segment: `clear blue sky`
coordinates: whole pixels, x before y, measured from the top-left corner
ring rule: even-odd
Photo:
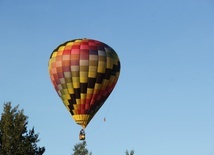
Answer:
[[[107,0],[103,1],[97,0],[75,0],[44,0],[22,0],[16,1],[0,0],[0,79],[0,103],[11,101],[14,106],[19,104],[29,118],[29,128],[35,125],[35,131],[40,133],[40,146],[46,146],[45,155],[70,155],[75,144],[79,142],[78,137],[80,126],[76,125],[69,114],[56,93],[50,81],[47,64],[52,50],[60,44],[68,40],[79,38],[90,38],[99,40],[106,43],[115,49],[120,57],[122,66],[120,78],[116,87],[112,94],[91,122],[87,128],[87,148],[95,155],[125,155],[125,150],[135,150],[135,155],[214,155],[214,0],[127,0]],[[3,106],[0,106],[0,111],[2,111]],[[107,121],[102,121],[105,116]]]

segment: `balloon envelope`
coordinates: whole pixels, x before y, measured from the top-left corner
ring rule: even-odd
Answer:
[[[75,122],[85,128],[96,113],[101,107],[112,91],[115,86],[119,76],[120,72],[120,63],[119,58],[115,51],[109,46],[99,41],[90,39],[76,39],[74,40],[68,41],[58,46],[52,53],[49,60],[49,66],[48,66],[50,77],[56,91],[62,100],[64,104],[68,110],[71,114]]]

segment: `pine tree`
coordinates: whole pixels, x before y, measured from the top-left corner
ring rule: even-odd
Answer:
[[[131,150],[129,154],[129,151],[127,149],[125,153],[127,154],[125,155],[134,155],[134,150]]]
[[[81,142],[83,143],[79,143],[75,145],[73,151],[75,152],[71,155],[92,155],[91,151],[90,154],[88,150],[86,147],[87,146],[86,141]]]
[[[3,112],[1,116],[0,125],[0,155],[41,155],[45,152],[45,148],[43,147],[37,147],[37,143],[39,142],[38,136],[40,135],[36,134],[35,133],[34,128],[28,131],[27,128],[28,121],[28,117],[24,115],[24,110],[18,110],[18,106],[17,106],[13,108],[12,107],[10,102],[4,104],[4,108]]]

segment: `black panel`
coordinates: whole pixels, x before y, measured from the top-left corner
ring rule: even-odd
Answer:
[[[110,77],[112,74],[113,70],[112,69],[108,69],[107,67],[105,74],[105,79],[110,79]]]
[[[80,99],[80,88],[74,88],[75,99]]]
[[[96,83],[102,84],[103,79],[104,77],[104,73],[97,73]]]
[[[86,95],[87,91],[87,83],[80,83],[80,93],[85,93]]]
[[[95,82],[96,82],[96,78],[88,78],[88,88],[94,88]]]

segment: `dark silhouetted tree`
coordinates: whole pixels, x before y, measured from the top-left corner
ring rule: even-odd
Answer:
[[[4,104],[4,108],[3,112],[1,116],[0,125],[0,155],[41,155],[45,152],[45,148],[43,147],[37,147],[37,143],[39,142],[38,136],[40,135],[36,134],[35,133],[34,128],[28,131],[27,128],[28,121],[28,117],[24,115],[24,110],[18,110],[18,106],[17,106],[13,108],[12,107],[10,102]]]
[[[86,141],[81,142],[83,143],[79,143],[75,145],[73,151],[75,152],[71,155],[92,155],[91,151],[90,154],[88,150],[86,147],[87,146]]]
[[[134,155],[134,150],[131,150],[129,154],[129,151],[127,149],[125,153],[127,155]]]

